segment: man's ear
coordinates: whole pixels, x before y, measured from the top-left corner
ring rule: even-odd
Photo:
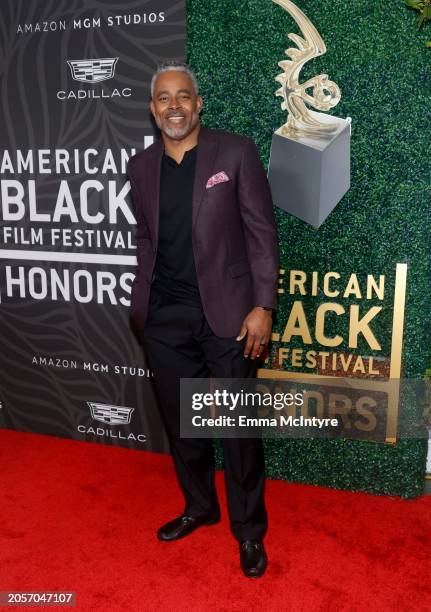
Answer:
[[[153,116],[155,116],[155,110],[153,100],[151,100],[150,103],[150,109]]]
[[[201,96],[198,96],[197,99],[197,107],[199,113],[202,109],[203,105],[203,100]]]

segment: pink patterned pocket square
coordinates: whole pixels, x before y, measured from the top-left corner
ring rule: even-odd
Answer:
[[[229,181],[230,179],[224,171],[222,171],[215,174],[209,178],[206,184],[206,189],[210,189],[211,188],[215,185],[220,183]]]

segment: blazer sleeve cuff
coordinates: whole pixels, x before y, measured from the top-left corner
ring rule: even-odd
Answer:
[[[276,311],[278,307],[276,295],[273,295],[272,292],[265,295],[262,292],[257,295],[254,295],[254,305],[267,308],[270,308]]]

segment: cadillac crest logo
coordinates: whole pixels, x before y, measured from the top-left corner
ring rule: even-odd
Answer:
[[[134,411],[134,408],[120,406],[100,404],[102,403],[86,402],[90,408],[92,418],[105,424],[120,425],[130,424],[132,412]]]
[[[87,401],[87,404],[90,409],[92,419],[104,424],[104,426],[97,426],[92,425],[88,426],[82,423],[77,425],[78,432],[85,435],[100,438],[106,438],[119,441],[139,443],[145,444],[147,441],[147,435],[141,432],[135,432],[125,431],[113,426],[121,426],[130,424],[132,414],[135,408],[92,402]]]
[[[89,86],[94,85],[94,87],[80,87],[79,89],[61,90],[57,92],[57,98],[62,101],[67,100],[79,101],[82,100],[104,100],[116,98],[130,98],[133,90],[129,87],[121,87],[108,88],[98,84],[113,78],[114,78],[116,65],[119,58],[115,57],[113,58],[85,59],[79,60],[67,60],[73,80],[78,82],[87,84]]]
[[[116,64],[119,58],[114,58],[87,59],[79,60],[66,60],[71,70],[72,78],[76,81],[88,83],[96,83],[110,79],[114,77]]]

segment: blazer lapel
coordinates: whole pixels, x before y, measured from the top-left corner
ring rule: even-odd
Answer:
[[[151,225],[150,229],[153,239],[154,246],[157,246],[158,242],[159,220],[159,216],[160,180],[162,159],[164,148],[162,139],[161,138],[155,142],[154,152],[151,161],[147,166],[149,190],[150,191],[148,200],[150,204],[150,213],[151,217],[150,224]]]
[[[217,140],[211,130],[201,126],[198,137],[198,145],[195,172],[193,192],[192,211],[192,228],[194,227],[198,214],[206,189],[206,184],[207,180],[211,175],[215,160],[217,149]]]

